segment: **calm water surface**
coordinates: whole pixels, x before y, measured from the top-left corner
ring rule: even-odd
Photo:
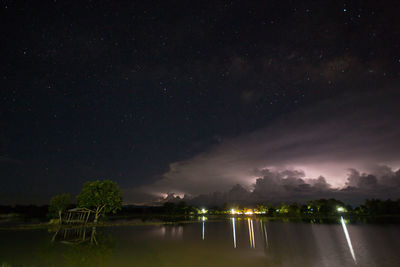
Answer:
[[[347,224],[344,220],[336,224],[319,224],[274,222],[257,219],[237,218],[220,221],[209,221],[205,219],[198,222],[172,225],[146,226],[121,226],[115,227],[60,230],[55,229],[49,230],[0,231],[0,266],[58,266],[400,266],[400,229],[398,224]]]

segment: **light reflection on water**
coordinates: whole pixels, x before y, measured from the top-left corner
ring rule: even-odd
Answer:
[[[353,248],[349,234],[347,228],[346,224],[343,217],[341,215],[341,223],[346,239],[347,243],[353,259],[355,263],[357,263]]]
[[[383,225],[353,224],[347,225],[343,217],[335,224],[288,223],[269,221],[265,219],[234,217],[220,221],[209,220],[204,216],[199,218],[197,222],[171,225],[145,226],[125,226],[91,229],[78,229],[65,231],[0,231],[0,266],[4,262],[14,266],[133,266],[242,266],[246,265],[263,266],[356,266],[400,266],[400,256],[397,249],[400,245],[399,237],[400,231],[397,225]],[[64,235],[70,242],[65,242]],[[76,244],[72,244],[73,239]]]
[[[236,248],[236,231],[235,222],[235,218],[231,218],[232,222],[233,234],[233,240],[234,248]]]
[[[264,225],[262,219],[260,219],[260,229],[262,234],[264,238],[266,248],[267,246],[268,248],[268,236],[267,231],[265,223]]]
[[[249,218],[247,219],[248,221],[249,236],[250,246],[251,248],[255,248],[254,232],[253,221],[253,220]]]
[[[204,240],[205,232],[205,220],[206,220],[204,216],[202,216],[202,240]]]

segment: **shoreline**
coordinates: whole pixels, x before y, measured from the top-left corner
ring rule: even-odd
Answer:
[[[198,223],[203,222],[202,217],[207,217],[206,222],[215,222],[227,220],[232,218],[236,218],[239,220],[244,220],[249,218],[258,219],[274,222],[293,223],[300,223],[333,224],[339,223],[341,216],[301,217],[302,216],[273,217],[254,215],[250,216],[240,215],[209,215],[195,216],[173,215],[137,215],[133,216],[127,216],[115,218],[111,217],[97,223],[77,224],[63,224],[61,225],[49,222],[35,223],[20,223],[16,222],[13,226],[11,221],[9,226],[0,226],[0,231],[36,230],[42,229],[63,228],[99,227],[135,226],[149,226],[170,225],[179,224]],[[372,224],[376,223],[381,224],[389,223],[400,224],[400,215],[361,216],[347,215],[344,214],[345,219],[352,223],[365,223]],[[160,219],[165,219],[170,218],[171,220],[160,221]],[[189,216],[191,219],[184,218]]]

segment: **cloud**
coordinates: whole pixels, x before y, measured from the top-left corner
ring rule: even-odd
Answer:
[[[263,177],[257,178],[252,191],[246,189],[239,185],[235,185],[231,190],[221,193],[204,194],[187,200],[191,203],[203,205],[242,204],[274,203],[295,201],[304,203],[309,200],[324,198],[334,198],[345,201],[352,204],[358,204],[362,202],[367,198],[378,198],[385,199],[389,198],[396,199],[399,197],[400,189],[400,169],[396,172],[392,171],[389,167],[383,166],[390,170],[390,174],[383,176],[376,176],[372,174],[361,173],[354,169],[350,169],[345,187],[341,188],[332,188],[325,178],[321,176],[316,179],[305,178],[304,172],[297,170],[272,171],[267,169],[263,170]]]
[[[147,194],[159,197],[163,193],[174,192],[181,195],[185,194],[194,196],[218,191],[224,192],[233,185],[238,184],[250,191],[255,183],[260,189],[265,184],[275,189],[289,188],[291,193],[302,192],[302,197],[317,192],[321,195],[331,188],[350,188],[372,189],[380,184],[397,183],[389,166],[400,168],[400,118],[395,114],[400,114],[400,109],[396,101],[400,94],[391,89],[380,92],[367,91],[362,94],[344,94],[332,99],[325,100],[311,107],[300,109],[293,113],[274,121],[268,122],[267,126],[257,131],[231,138],[226,138],[206,151],[186,160],[171,163],[168,171],[161,175],[159,180],[138,190]],[[358,172],[367,172],[374,176],[364,176]],[[256,180],[261,177],[269,177],[268,179]],[[353,169],[347,179],[349,168]],[[286,176],[283,180],[275,177]]]
[[[363,189],[372,189],[376,188],[378,182],[376,177],[373,175],[364,175],[366,174],[360,175],[360,174],[357,170],[353,169],[349,169],[350,173],[346,183],[346,186],[351,187],[355,187]]]

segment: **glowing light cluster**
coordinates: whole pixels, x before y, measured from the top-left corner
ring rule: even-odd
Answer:
[[[343,207],[338,207],[337,210],[339,212],[346,212],[346,209]]]
[[[245,211],[245,214],[248,215],[253,215],[254,214],[252,210],[249,209]]]
[[[255,210],[249,209],[240,210],[236,209],[231,209],[230,212],[230,214],[235,215],[235,214],[240,215],[244,214],[246,215],[261,214],[265,214],[265,212],[260,212],[254,209]]]
[[[198,212],[201,214],[205,214],[209,211],[203,208]]]
[[[243,212],[239,210],[231,209],[230,213],[233,215],[238,214],[238,215],[243,214]]]

